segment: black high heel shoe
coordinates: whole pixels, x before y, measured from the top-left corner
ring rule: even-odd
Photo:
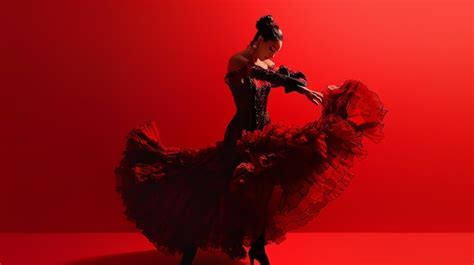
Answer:
[[[180,265],[192,265],[192,264],[197,252],[197,247],[190,247],[188,248],[183,250],[183,253],[181,261],[180,260]]]
[[[248,253],[250,260],[250,265],[254,265],[254,259],[258,259],[257,260],[260,264],[261,265],[270,265],[270,264],[269,260],[265,252],[265,245],[264,234],[262,234],[251,246],[251,247]]]
[[[269,259],[268,258],[265,252],[264,248],[259,249],[251,248],[248,253],[250,260],[250,265],[254,265],[254,259],[258,259],[257,260],[260,264],[261,265],[270,265]]]

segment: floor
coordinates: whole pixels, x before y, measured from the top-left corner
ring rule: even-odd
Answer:
[[[266,247],[267,253],[272,265],[387,265],[474,265],[473,252],[473,233],[289,233],[286,240],[279,245],[271,244]],[[41,265],[45,264],[92,265],[166,265],[179,264],[179,256],[167,256],[160,253],[139,233],[88,233],[66,234],[30,234],[4,233],[0,236],[0,265]],[[220,252],[210,252],[198,251],[195,261],[193,265],[240,265],[249,264],[248,258],[241,261],[232,261]]]

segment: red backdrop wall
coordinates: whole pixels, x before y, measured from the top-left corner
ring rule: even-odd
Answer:
[[[466,1],[269,1],[208,1],[33,1],[27,5],[2,3],[1,11],[1,135],[2,139],[0,197],[0,231],[133,231],[134,226],[125,220],[118,195],[115,191],[113,170],[120,158],[126,135],[131,128],[147,120],[157,120],[164,144],[169,146],[200,147],[222,139],[225,128],[235,110],[230,92],[223,81],[229,56],[247,45],[255,33],[255,22],[261,15],[272,13],[286,35],[282,50],[275,58],[276,62],[303,71],[308,77],[310,88],[318,90],[329,84],[340,84],[346,79],[359,79],[378,93],[389,111],[385,120],[385,140],[377,146],[366,140],[369,156],[355,165],[353,172],[357,175],[345,193],[330,205],[312,222],[299,231],[399,231],[403,232],[442,231],[472,232],[473,123],[472,96],[472,1]],[[320,109],[299,94],[285,94],[276,88],[271,94],[268,108],[273,121],[303,124],[319,117]]]

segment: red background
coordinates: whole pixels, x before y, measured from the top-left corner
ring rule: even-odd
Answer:
[[[168,146],[201,147],[221,139],[235,109],[230,92],[223,81],[229,56],[247,45],[255,33],[255,22],[262,15],[271,13],[284,31],[285,38],[282,50],[275,58],[276,62],[304,72],[312,89],[319,90],[330,84],[340,84],[346,79],[359,79],[379,94],[388,110],[385,121],[385,139],[377,146],[366,140],[369,156],[355,165],[353,171],[357,176],[343,195],[323,210],[315,220],[299,231],[329,231],[472,232],[473,123],[472,96],[472,1],[466,1],[236,1],[34,1],[30,3],[1,4],[1,103],[2,173],[0,185],[0,232],[101,231],[134,231],[134,226],[125,220],[119,198],[115,191],[113,170],[120,158],[127,132],[133,127],[147,120],[157,120],[164,144]],[[298,94],[285,94],[277,88],[271,94],[268,108],[273,121],[302,124],[318,118],[320,109]]]

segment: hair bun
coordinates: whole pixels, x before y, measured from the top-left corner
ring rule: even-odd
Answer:
[[[274,21],[272,15],[267,15],[263,16],[257,21],[256,26],[257,30],[260,31],[264,31],[265,29],[270,27],[274,25]]]

